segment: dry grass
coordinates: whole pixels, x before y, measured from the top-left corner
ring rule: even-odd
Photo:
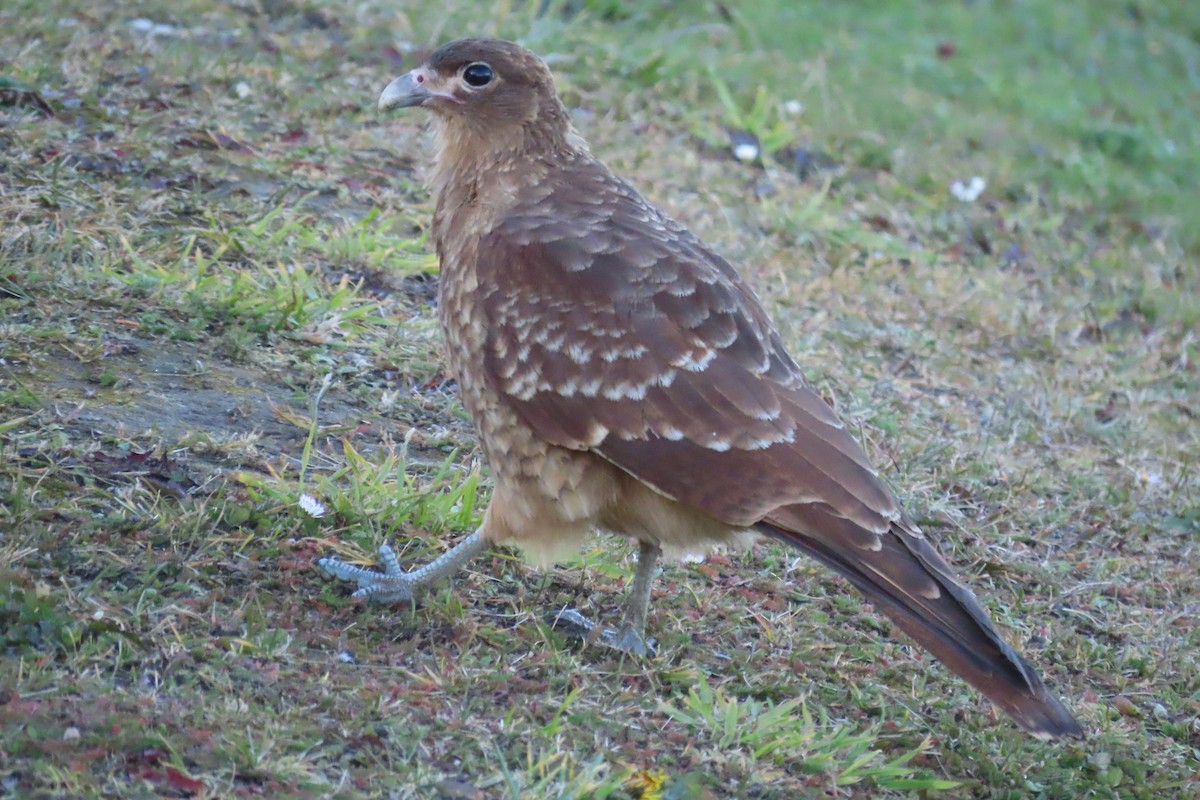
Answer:
[[[1194,796],[1200,767],[1200,519],[1197,237],[1190,220],[1200,159],[1200,16],[1139,4],[972,3],[851,14],[843,4],[720,12],[697,2],[423,3],[92,3],[51,2],[0,9],[0,726],[0,788],[12,797],[695,797],[902,796],[1167,798]],[[1076,709],[1093,735],[1085,745],[1042,744],[1023,736],[824,571],[773,546],[666,570],[656,585],[652,622],[663,657],[647,664],[576,649],[542,623],[544,611],[569,603],[611,619],[633,567],[626,545],[607,541],[562,568],[539,574],[499,551],[413,609],[359,609],[311,568],[331,552],[366,560],[384,538],[418,563],[473,526],[487,493],[469,426],[442,371],[430,301],[437,278],[423,233],[431,213],[415,167],[426,156],[417,116],[380,120],[370,108],[379,88],[429,42],[471,32],[518,36],[548,55],[595,151],[744,267],[810,370],[1003,625]],[[764,168],[728,157],[724,126],[748,128],[775,152]],[[801,178],[793,150],[797,144],[842,165]],[[976,202],[955,201],[946,185],[979,174],[989,186]],[[329,507],[319,519],[298,508],[303,493]]]

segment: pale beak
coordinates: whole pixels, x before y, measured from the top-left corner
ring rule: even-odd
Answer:
[[[378,102],[378,110],[384,111],[394,108],[403,108],[422,105],[435,94],[422,85],[429,80],[423,70],[417,69],[404,74],[396,78],[387,85],[380,96]]]

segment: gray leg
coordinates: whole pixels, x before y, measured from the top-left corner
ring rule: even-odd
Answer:
[[[641,542],[635,574],[627,603],[624,621],[619,630],[603,629],[573,609],[565,609],[551,616],[551,624],[564,627],[590,644],[596,643],[638,656],[651,657],[655,654],[655,641],[644,636],[652,585],[660,550],[656,545]]]
[[[408,572],[404,572],[391,548],[385,543],[379,548],[379,561],[384,571],[357,567],[333,558],[323,558],[318,561],[318,569],[328,575],[342,580],[358,582],[359,587],[351,596],[389,603],[414,600],[417,593],[457,572],[472,558],[486,548],[486,543],[478,530],[453,548],[426,565]]]
[[[631,588],[625,615],[625,626],[640,636],[644,633],[651,595],[652,586],[657,564],[661,551],[657,546],[643,542],[640,544],[638,560],[633,583]]]

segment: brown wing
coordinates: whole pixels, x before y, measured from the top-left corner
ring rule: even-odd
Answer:
[[[972,594],[955,580],[948,566],[901,511],[833,410],[807,385],[755,296],[728,263],[593,161],[538,187],[537,196],[483,240],[479,273],[489,325],[486,371],[496,390],[540,437],[563,447],[592,450],[660,492],[736,526],[757,527],[812,554],[847,577],[907,632],[1035,733],[1078,736],[1080,729],[1067,711],[1045,691],[1033,668],[1003,642]]]
[[[572,449],[592,448],[660,491],[735,525],[751,525],[782,505],[808,500],[827,502],[861,524],[881,533],[900,512],[893,498],[879,482],[861,450],[829,407],[807,386],[756,298],[730,265],[616,179],[597,167],[541,190],[543,198],[508,220],[481,243],[480,279],[489,320],[488,373],[501,395],[507,397],[523,420],[544,439]]]

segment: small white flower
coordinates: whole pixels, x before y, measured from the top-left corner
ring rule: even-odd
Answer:
[[[137,32],[153,36],[161,35],[168,36],[175,34],[177,29],[169,25],[154,22],[148,19],[142,18],[138,18],[129,23],[131,28]]]
[[[736,145],[733,149],[733,154],[739,161],[746,162],[751,162],[757,159],[759,155],[759,147],[755,144],[748,142],[743,142]]]
[[[1150,486],[1157,486],[1163,484],[1163,477],[1160,472],[1152,470],[1138,470],[1136,473],[1138,480]]]
[[[240,99],[244,99],[252,94],[252,90],[249,84],[243,81],[236,83],[234,89],[235,92]]]
[[[801,101],[794,99],[786,100],[782,105],[782,109],[785,114],[789,116],[797,116],[802,115],[805,109],[804,105]]]
[[[309,494],[305,493],[299,497],[298,504],[302,511],[314,518],[320,518],[326,513],[327,509],[325,505]]]
[[[949,188],[951,193],[960,201],[969,203],[976,201],[986,188],[986,182],[981,176],[973,176],[968,182],[964,183],[957,180],[952,183]]]

